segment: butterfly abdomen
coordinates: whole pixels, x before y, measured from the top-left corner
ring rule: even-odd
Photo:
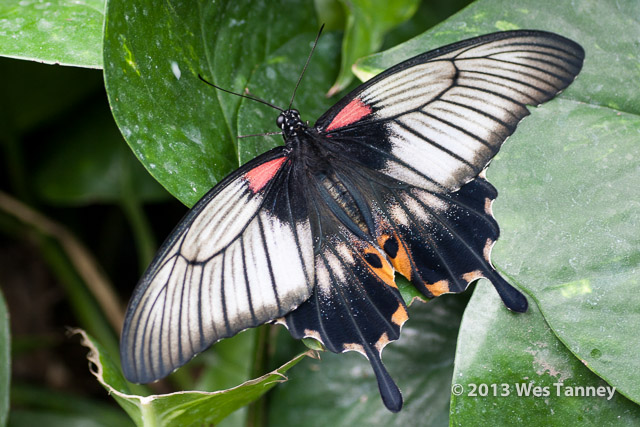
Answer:
[[[366,198],[347,176],[334,170],[319,174],[316,178],[316,183],[317,190],[323,202],[336,219],[350,231],[363,240],[371,240],[373,231],[375,227],[373,221],[372,215]]]

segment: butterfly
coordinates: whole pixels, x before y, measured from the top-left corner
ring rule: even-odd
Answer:
[[[395,272],[404,276],[427,298],[461,292],[480,277],[490,280],[508,309],[525,313],[528,299],[496,273],[489,255],[500,231],[490,208],[498,192],[487,180],[483,171],[528,112],[527,105],[535,106],[549,100],[573,82],[582,67],[585,52],[578,44],[562,36],[542,31],[517,30],[490,34],[447,45],[401,62],[354,89],[309,126],[295,109],[282,110],[276,121],[285,142],[245,164],[211,189],[186,215],[164,243],[137,286],[128,307],[121,339],[121,361],[126,379],[142,384],[163,378],[220,339],[268,322],[284,324],[295,338],[313,337],[333,352],[357,351],[369,359],[385,406],[393,412],[402,409],[402,394],[382,363],[381,352],[387,344],[399,338],[401,327],[408,318],[407,308],[394,281]]]

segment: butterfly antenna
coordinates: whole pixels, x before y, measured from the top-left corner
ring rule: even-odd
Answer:
[[[309,63],[312,56],[317,45],[320,36],[323,30],[324,26],[324,24],[323,24],[320,29],[317,35],[310,53],[296,85],[294,89],[288,109],[291,109],[292,104],[296,94],[296,92]]]
[[[265,136],[277,135],[281,135],[284,133],[282,132],[269,132],[265,133],[257,134],[244,135],[240,135],[239,134],[238,139],[250,137]]]
[[[242,94],[236,93],[220,87],[210,82],[205,79],[198,73],[198,78],[205,83],[217,89],[227,93],[255,101],[256,101],[282,112],[285,110],[272,104],[266,101],[259,98]]]

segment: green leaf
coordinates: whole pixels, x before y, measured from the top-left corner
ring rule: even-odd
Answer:
[[[594,374],[557,339],[547,325],[536,305],[532,303],[527,314],[514,314],[505,309],[493,287],[483,280],[477,287],[463,318],[458,344],[452,390],[451,425],[511,425],[523,422],[528,425],[637,425],[640,415],[640,407],[617,393],[613,393],[614,388]]]
[[[7,306],[2,293],[0,291],[0,426],[6,425],[9,412],[9,392],[11,373],[11,343],[9,317]]]
[[[213,392],[194,391],[180,392],[162,395],[141,396],[130,393],[129,386],[118,367],[103,350],[100,345],[83,331],[75,330],[82,336],[83,344],[90,350],[88,358],[93,367],[93,373],[101,384],[109,393],[125,410],[138,426],[169,426],[178,425],[182,426],[211,425],[218,423],[234,411],[256,400],[277,384],[286,381],[285,372],[311,353],[302,353],[279,368],[258,378],[248,381],[231,389]]]
[[[305,359],[295,371],[288,382],[274,389],[270,400],[269,425],[288,426],[298,426],[303,419],[306,426],[401,425],[447,425],[453,361],[460,320],[467,300],[464,296],[443,296],[427,304],[415,303],[409,309],[410,321],[403,326],[401,338],[384,349],[384,363],[401,389],[405,402],[404,408],[397,414],[390,413],[382,404],[375,377],[368,361],[361,355],[354,352],[339,354],[321,352],[319,360]]]
[[[138,202],[145,202],[166,200],[170,196],[146,171],[132,155],[125,143],[105,105],[101,105],[75,116],[75,126],[48,135],[51,143],[50,153],[46,155],[35,176],[36,188],[41,197],[52,203],[62,205],[81,205],[98,202],[105,203],[120,203],[127,194],[134,193]]]
[[[335,82],[326,96],[331,96],[345,89],[353,79],[352,66],[357,59],[376,51],[381,47],[385,34],[394,27],[410,18],[415,13],[419,4],[419,0],[406,0],[390,2],[378,2],[370,0],[340,0],[346,16],[346,26],[343,40],[340,72]]]
[[[548,107],[535,112],[535,121],[526,121],[521,128],[521,134],[505,147],[488,176],[503,191],[493,210],[503,230],[502,240],[494,249],[494,262],[519,286],[526,289],[538,304],[546,320],[557,335],[579,359],[630,399],[640,403],[640,360],[637,355],[636,331],[623,325],[640,324],[640,296],[631,290],[637,288],[640,256],[637,225],[640,221],[640,188],[630,183],[640,182],[638,133],[640,129],[640,117],[603,107],[581,104],[571,101],[559,100]],[[554,141],[547,137],[550,133],[554,135]]]
[[[14,408],[21,408],[12,410],[9,425],[13,426],[62,425],[66,422],[68,426],[74,425],[83,426],[96,425],[108,427],[115,426],[123,427],[134,425],[130,418],[116,405],[111,404],[112,402],[93,399],[75,394],[71,394],[50,388],[23,384],[14,384],[11,388],[11,403]]]
[[[534,1],[518,2],[517,7],[508,1],[489,0],[478,2],[431,31],[405,44],[359,62],[359,75],[367,76],[424,50],[468,37],[502,29],[531,28],[558,32],[579,42],[586,50],[585,66],[577,80],[556,100],[532,109],[532,116],[523,122],[492,163],[488,173],[489,180],[499,189],[500,195],[494,205],[494,212],[503,232],[494,250],[493,261],[514,283],[527,291],[556,335],[580,361],[633,401],[640,402],[640,369],[634,328],[625,326],[639,323],[640,297],[630,289],[636,288],[640,255],[636,230],[639,219],[640,192],[634,183],[640,182],[638,135],[640,128],[640,97],[630,81],[640,81],[640,69],[638,65],[640,28],[634,18],[637,7],[634,1],[609,2],[583,1],[578,9],[565,2],[552,3],[542,8]],[[500,330],[507,327],[510,318],[502,317],[490,328]],[[516,360],[522,354],[516,350],[510,356]],[[486,409],[494,404],[486,400]]]
[[[219,180],[240,164],[235,138],[237,134],[237,112],[241,98],[221,92],[201,82],[197,74],[228,90],[242,92],[246,85],[253,91],[251,81],[256,65],[293,38],[310,28],[317,28],[312,3],[286,0],[274,1],[222,1],[202,3],[195,7],[192,1],[173,1],[154,8],[145,2],[115,0],[108,3],[105,38],[105,80],[110,103],[117,123],[133,151],[150,173],[175,196],[187,205],[192,205]],[[284,9],[288,17],[274,26],[274,20]],[[284,86],[290,95],[295,80]],[[275,129],[274,117],[267,131]],[[301,58],[300,70],[304,62]]]
[[[10,57],[47,63],[94,68],[102,68],[102,34],[105,0],[86,0],[81,2],[73,0],[52,0],[45,2],[34,0],[0,0],[0,55]]]

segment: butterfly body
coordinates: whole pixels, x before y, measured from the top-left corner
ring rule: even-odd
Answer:
[[[527,299],[496,272],[489,256],[500,231],[491,209],[498,192],[485,178],[483,171],[522,118],[529,114],[526,106],[544,103],[571,83],[581,68],[584,53],[580,46],[556,34],[534,31],[515,31],[485,35],[428,52],[396,65],[355,89],[309,127],[294,109],[282,110],[276,121],[286,143],[257,157],[220,182],[194,206],[166,241],[138,285],[128,309],[121,344],[124,375],[134,382],[150,382],[166,375],[218,340],[271,320],[285,325],[295,338],[314,337],[332,352],[358,351],[370,360],[385,404],[392,412],[402,408],[402,395],[381,361],[381,352],[387,344],[399,338],[402,325],[408,319],[407,308],[394,281],[396,272],[406,277],[427,298],[464,291],[475,279],[488,278],[508,308],[519,313],[527,310]]]

